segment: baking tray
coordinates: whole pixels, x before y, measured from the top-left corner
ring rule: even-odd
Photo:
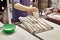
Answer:
[[[50,26],[48,23],[45,22],[42,18],[39,18],[35,20],[35,23],[37,21],[40,22],[40,25],[43,25],[44,27],[47,27],[47,30],[46,29],[41,29],[42,31],[36,31],[36,32],[32,32],[25,26],[28,25],[28,23],[26,24],[27,20],[23,18],[26,18],[26,17],[22,17],[24,20],[23,19],[24,23],[22,22],[21,17],[20,18],[19,20],[21,21],[21,24],[18,25],[23,28],[24,30],[28,31],[30,33],[41,40],[44,40],[38,36],[34,34],[42,33],[43,32],[49,31],[53,29],[53,27]],[[48,28],[47,26],[49,26],[50,28]],[[21,25],[21,24],[23,24]],[[33,19],[34,20],[34,19]],[[30,21],[31,21],[31,20]],[[24,24],[25,23],[25,24]],[[33,26],[32,26],[33,27]],[[26,28],[25,27],[26,27]]]

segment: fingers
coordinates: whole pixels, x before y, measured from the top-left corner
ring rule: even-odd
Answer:
[[[37,12],[38,10],[38,8],[34,7],[33,8],[33,12]]]
[[[29,10],[31,13],[39,11],[38,10],[38,8],[34,7],[30,7],[30,10]]]

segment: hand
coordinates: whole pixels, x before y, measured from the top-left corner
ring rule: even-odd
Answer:
[[[38,11],[38,8],[34,7],[29,7],[29,12],[33,12],[31,13],[36,12]]]

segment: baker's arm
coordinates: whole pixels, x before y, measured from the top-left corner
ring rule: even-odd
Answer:
[[[14,3],[14,8],[19,10],[31,12],[35,12],[39,10],[35,7],[33,7],[25,6],[19,3]]]

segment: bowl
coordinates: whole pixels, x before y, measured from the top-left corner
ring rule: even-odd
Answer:
[[[15,31],[16,25],[12,24],[5,24],[5,26],[4,24],[2,28],[3,32],[4,32],[8,34],[13,33]]]

